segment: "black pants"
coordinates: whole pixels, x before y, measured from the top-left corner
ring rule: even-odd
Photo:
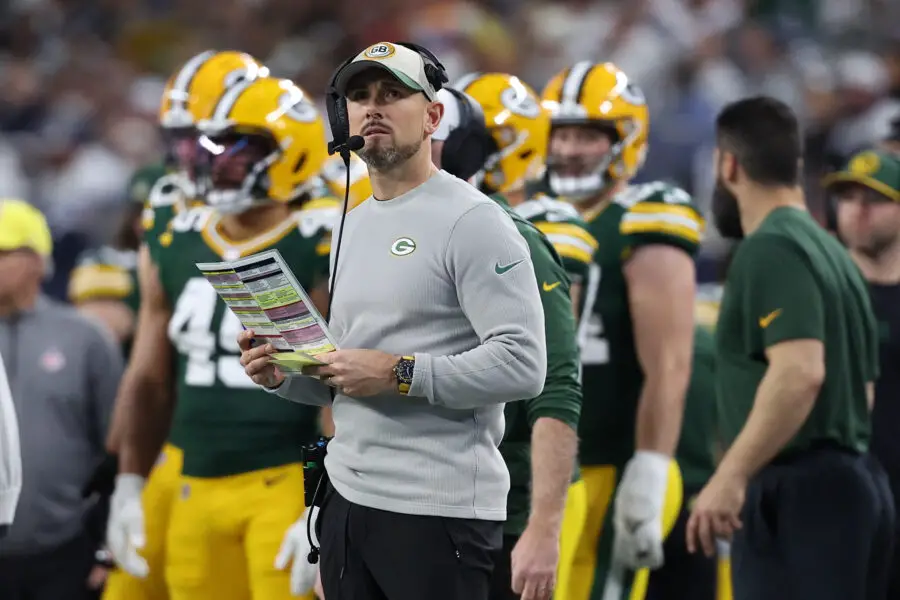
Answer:
[[[520,537],[509,535],[503,535],[503,541],[502,548],[495,553],[494,558],[495,565],[491,579],[489,600],[518,600],[521,596],[512,591],[511,562],[511,554]]]
[[[742,518],[743,528],[736,533],[732,546],[732,572],[734,600],[885,600],[893,544],[894,506],[886,474],[874,458],[831,447],[825,447],[802,452],[788,460],[767,467],[749,484]]]
[[[892,599],[896,598],[900,599],[900,519],[895,519],[894,542],[894,550],[890,569],[887,598]],[[895,517],[900,509],[900,468],[896,465],[891,465],[887,470],[894,499]]]
[[[58,548],[38,554],[20,557],[0,557],[0,600],[86,600],[92,597],[87,588],[87,579],[93,564],[93,545],[85,535],[69,542]]]
[[[502,541],[502,522],[409,515],[368,508],[351,503],[329,486],[329,492],[320,511],[317,525],[321,547],[321,563],[320,570],[325,597],[329,600],[488,600],[494,553],[500,548]]]
[[[717,558],[708,558],[701,552],[693,554],[688,553],[686,543],[686,525],[690,514],[689,499],[701,491],[696,489],[685,489],[684,494],[685,501],[672,531],[664,543],[664,564],[661,568],[651,571],[645,600],[715,600],[717,589]]]

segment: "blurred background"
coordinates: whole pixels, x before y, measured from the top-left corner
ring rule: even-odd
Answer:
[[[648,162],[639,179],[668,179],[682,186],[707,208],[712,184],[711,149],[715,114],[725,103],[746,95],[764,93],[784,100],[796,110],[806,129],[808,194],[812,211],[823,214],[818,178],[856,148],[884,139],[900,110],[900,3],[896,0],[422,0],[73,0],[4,0],[0,10],[0,195],[27,198],[47,214],[56,239],[56,272],[47,289],[51,294],[64,299],[67,274],[79,250],[108,241],[126,204],[125,186],[134,168],[159,159],[161,148],[155,120],[164,80],[186,59],[205,48],[246,50],[268,64],[275,75],[291,77],[313,95],[321,95],[335,65],[369,44],[383,40],[408,40],[427,46],[444,62],[452,79],[472,70],[514,72],[539,91],[552,74],[578,60],[614,61],[644,88],[651,110],[651,142]],[[722,250],[714,233],[704,246],[702,277],[709,277]]]

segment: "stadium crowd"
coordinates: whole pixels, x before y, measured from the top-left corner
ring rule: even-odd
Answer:
[[[722,283],[734,247],[714,227],[710,204],[716,183],[716,114],[736,100],[761,94],[781,100],[797,115],[804,137],[802,186],[810,214],[832,233],[838,228],[837,199],[856,202],[847,183],[856,183],[895,202],[900,201],[900,43],[898,4],[883,0],[565,0],[549,1],[386,0],[368,5],[344,1],[224,0],[214,8],[198,0],[13,0],[0,8],[0,198],[22,198],[45,215],[53,245],[21,243],[43,257],[43,293],[105,323],[130,358],[123,378],[111,367],[88,387],[120,386],[114,413],[108,395],[87,400],[100,415],[81,432],[96,480],[85,482],[82,502],[89,520],[85,528],[97,551],[85,587],[109,600],[187,600],[191,598],[288,598],[288,593],[312,599],[316,567],[293,568],[288,581],[268,576],[273,564],[286,573],[309,552],[301,470],[294,448],[332,430],[328,412],[269,398],[242,374],[236,339],[242,328],[193,266],[195,262],[234,259],[271,246],[287,257],[321,313],[328,309],[328,258],[344,192],[354,208],[372,192],[362,162],[354,156],[347,182],[337,157],[325,158],[329,131],[324,92],[339,61],[384,40],[410,40],[435,52],[454,87],[472,97],[489,122],[509,80],[482,73],[510,74],[523,84],[508,127],[491,130],[496,143],[528,126],[532,108],[554,114],[556,129],[570,124],[550,105],[609,100],[596,65],[627,78],[629,91],[612,105],[647,135],[611,129],[605,150],[621,156],[622,206],[644,206],[622,217],[623,248],[665,244],[695,257],[697,334],[692,343],[694,374],[670,384],[688,396],[676,463],[663,463],[660,526],[683,546],[686,514],[713,471],[723,448],[687,446],[698,438],[713,439],[715,410],[690,398],[714,393],[697,380],[709,357]],[[603,256],[603,202],[578,173],[578,156],[565,163],[566,144],[589,143],[574,136],[552,149],[548,128],[524,130],[542,143],[518,165],[500,157],[472,179],[547,237],[565,273],[585,374],[584,406],[591,386],[605,385],[590,369],[608,363],[609,346],[640,354],[637,330],[601,323],[591,281]],[[629,511],[613,491],[637,471],[634,438],[611,450],[589,442],[640,416],[584,410],[608,429],[579,426],[581,479],[584,515],[574,521],[572,505],[553,534],[561,539],[555,600],[612,599],[613,549],[597,541],[601,531],[624,526],[610,515]],[[237,193],[248,165],[260,164],[270,151],[259,131],[284,151],[263,181],[270,206],[248,225],[234,217],[258,205]],[[698,592],[676,577],[672,584],[700,599],[730,600],[728,544],[720,543],[717,559],[691,567],[710,576],[715,589]],[[644,557],[627,566],[637,571],[630,598],[665,599],[644,567],[660,564]],[[16,202],[13,222],[0,223],[0,246],[44,218]],[[20,547],[0,541],[0,583],[6,570],[33,571],[17,561]],[[529,529],[527,462],[522,493],[514,538],[525,539]],[[55,347],[35,361],[48,374],[64,368],[66,352]],[[286,78],[309,94],[271,122],[289,87]],[[2,358],[18,354],[20,339],[0,336]],[[623,267],[617,292],[623,299],[637,284]],[[291,237],[291,207],[300,198],[299,236]],[[98,498],[112,495],[110,529]],[[541,413],[523,416],[525,441]],[[885,284],[864,264],[862,271],[873,286]],[[648,370],[636,357],[620,369]],[[893,434],[885,423],[873,423],[883,439]],[[205,403],[218,407],[210,414],[190,412]],[[544,170],[556,151],[558,173]],[[204,112],[206,121],[177,121]],[[232,153],[248,161],[225,164]],[[221,79],[240,70],[242,81]],[[250,92],[228,96],[240,84]],[[197,210],[187,197],[204,198]],[[298,138],[323,143],[291,145]],[[900,474],[888,471],[898,491]],[[56,590],[35,600],[55,600]],[[640,395],[640,384],[622,394]]]

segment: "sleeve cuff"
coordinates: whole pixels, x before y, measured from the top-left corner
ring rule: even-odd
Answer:
[[[426,398],[434,405],[433,394],[429,394],[430,383],[432,376],[432,355],[425,353],[414,353],[415,365],[411,384],[407,394],[409,396]]]

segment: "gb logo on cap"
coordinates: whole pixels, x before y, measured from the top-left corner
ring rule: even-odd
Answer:
[[[394,46],[390,43],[382,42],[372,46],[365,51],[364,56],[368,58],[379,59],[387,58],[394,54],[395,50]]]

